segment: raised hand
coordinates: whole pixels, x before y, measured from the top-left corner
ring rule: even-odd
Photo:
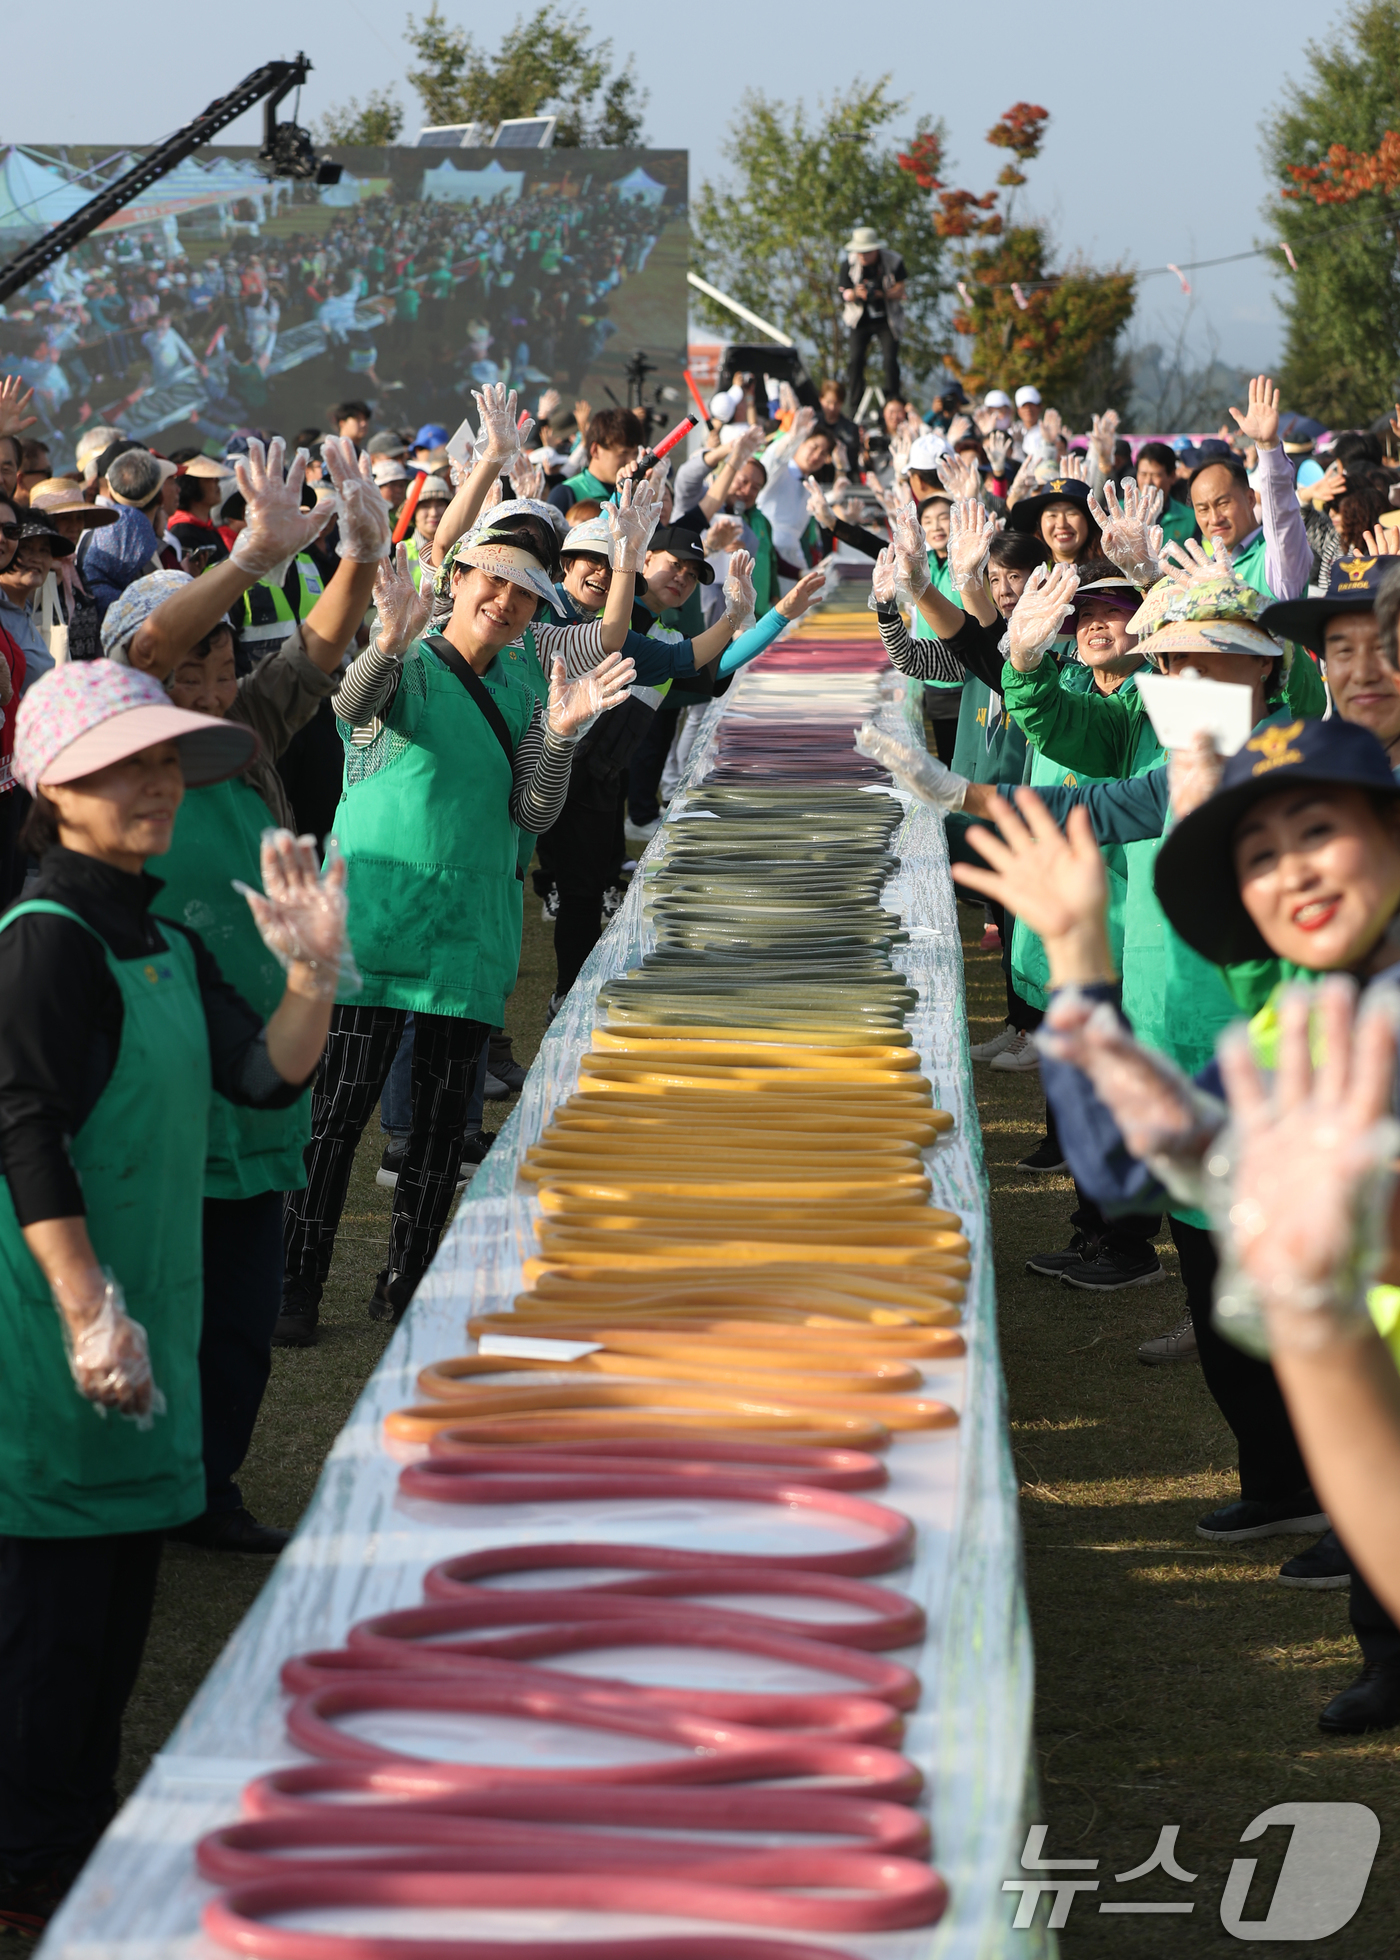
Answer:
[[[1400,1131],[1389,1112],[1396,1065],[1396,1024],[1400,1009],[1393,987],[1371,988],[1358,1020],[1354,984],[1334,975],[1317,990],[1289,988],[1281,1006],[1277,1073],[1270,1087],[1257,1068],[1244,1029],[1228,1031],[1217,1046],[1221,1073],[1231,1112],[1231,1128],[1208,1164],[1223,1186],[1211,1208],[1231,1237],[1235,1261],[1256,1291],[1265,1313],[1271,1347],[1307,1351],[1366,1324],[1365,1290],[1386,1249],[1385,1219]],[[1313,1065],[1313,1007],[1321,1022],[1320,1061]]]
[[[423,592],[416,589],[409,564],[406,544],[400,544],[395,552],[381,561],[375,575],[374,598],[379,618],[377,641],[380,651],[399,657],[422,636],[432,618],[432,582],[425,578]]]
[[[1158,557],[1159,573],[1171,578],[1174,584],[1182,589],[1230,574],[1232,567],[1230,548],[1219,538],[1212,540],[1214,555],[1208,555],[1198,540],[1169,541],[1161,547]]]
[[[1056,474],[1060,477],[1078,481],[1088,481],[1088,471],[1085,457],[1079,452],[1072,451],[1066,454],[1056,467]]]
[[[1053,445],[1057,445],[1064,431],[1063,417],[1058,409],[1051,407],[1043,410],[1041,418],[1041,426],[1048,441]]]
[[[953,506],[951,511],[947,562],[953,586],[960,592],[981,584],[985,578],[991,542],[997,531],[996,521],[980,502],[961,498]]]
[[[371,460],[367,453],[357,457],[354,444],[347,439],[326,436],[322,444],[323,465],[336,491],[334,507],[339,523],[338,555],[361,564],[386,560],[392,549],[392,515],[373,480]]]
[[[536,411],[536,418],[539,426],[542,430],[549,418],[561,404],[562,398],[560,393],[556,388],[550,387],[540,396]]]
[[[1215,792],[1223,773],[1225,758],[1219,754],[1209,733],[1197,730],[1188,748],[1170,751],[1168,759],[1171,810],[1177,822],[1190,814]]]
[[[886,605],[898,603],[897,560],[893,547],[886,547],[880,551],[874,562],[872,573],[872,595],[878,604]]]
[[[1046,941],[1081,941],[1102,934],[1107,907],[1107,884],[1103,861],[1086,811],[1074,808],[1063,833],[1032,790],[1017,790],[1014,804],[998,797],[995,807],[996,832],[979,828],[972,834],[976,849],[990,869],[960,864],[953,867],[955,880],[999,901]],[[1107,972],[1092,977],[1109,978]]]
[[[1104,486],[1102,507],[1091,494],[1088,503],[1089,513],[1100,527],[1104,553],[1133,583],[1144,589],[1156,581],[1163,531],[1156,522],[1162,507],[1162,493],[1156,488],[1139,489],[1131,479],[1123,485],[1121,509],[1115,487],[1110,480]]]
[[[891,536],[900,572],[914,600],[927,590],[931,582],[927,543],[912,506],[907,505],[890,516]]]
[[[729,514],[721,513],[714,518],[703,537],[703,548],[707,557],[718,554],[732,552],[739,546],[742,536],[742,526],[737,518]]]
[[[1034,493],[1037,481],[1036,472],[1036,458],[1028,457],[1021,465],[1007,490],[1006,503],[1009,510],[1020,498]]]
[[[358,990],[359,980],[347,944],[346,864],[332,844],[322,869],[314,836],[295,837],[286,829],[264,830],[261,842],[262,895],[237,880],[234,887],[246,897],[261,939],[289,974],[289,987],[308,998],[333,999],[339,993]]]
[[[612,560],[614,572],[635,573],[643,562],[647,546],[659,520],[664,488],[643,478],[620,482],[618,490],[618,501],[604,506],[604,513],[612,541]]]
[[[1010,618],[1008,632],[1008,651],[1011,662],[1021,672],[1033,672],[1060,631],[1065,618],[1074,605],[1079,579],[1074,565],[1056,564],[1048,570],[1042,565],[1034,568]]]
[[[539,500],[544,496],[545,476],[543,467],[530,461],[521,450],[512,462],[508,473],[517,498],[524,500]]]
[[[580,736],[601,715],[625,700],[636,675],[634,660],[615,652],[576,680],[568,681],[564,661],[558,657],[554,659],[548,699],[547,724],[553,734],[561,737]]]
[[[947,813],[962,809],[968,786],[968,779],[950,770],[935,757],[870,722],[865,722],[857,731],[855,746],[858,752],[879,763],[900,783],[919,799]]]
[[[1010,436],[1006,431],[994,430],[985,440],[984,446],[993,474],[1003,479],[1012,456],[1013,444]]]
[[[504,470],[524,446],[534,423],[528,419],[517,428],[518,404],[516,392],[499,383],[488,383],[482,390],[473,392],[481,424],[476,453],[478,462],[486,460]]]
[[[1116,438],[1120,419],[1116,411],[1109,409],[1100,414],[1093,415],[1091,424],[1090,441],[1105,474],[1111,469]]]
[[[37,416],[24,414],[33,399],[33,389],[25,389],[22,378],[15,375],[6,375],[0,382],[0,435],[17,435],[37,422]]]
[[[1362,546],[1364,554],[1375,557],[1390,555],[1400,555],[1400,527],[1392,526],[1379,526],[1373,531],[1367,531],[1362,534]]]
[[[798,445],[812,433],[817,421],[817,412],[813,407],[798,407],[791,426],[792,432]]]
[[[974,499],[980,497],[981,479],[976,459],[972,456],[960,457],[950,449],[938,457],[936,468],[941,485],[956,499]]]
[[[1168,1157],[1199,1160],[1207,1142],[1220,1126],[1220,1114],[1168,1058],[1141,1046],[1111,1007],[1071,986],[1055,993],[1036,1038],[1036,1046],[1050,1058],[1076,1066],[1088,1076],[1098,1098],[1109,1109],[1131,1154],[1142,1162]]]
[[[837,521],[822,487],[812,478],[807,478],[806,483],[808,511],[820,527],[829,532],[834,530]]]
[[[971,418],[965,414],[960,414],[953,417],[945,433],[945,438],[950,448],[955,448],[958,442],[972,433],[973,425]]]
[[[305,512],[300,501],[307,459],[305,451],[300,451],[284,481],[283,470],[285,447],[282,437],[274,435],[266,451],[256,438],[249,438],[248,456],[236,459],[234,472],[238,487],[245,500],[245,524],[230,552],[231,560],[257,580],[285,564],[316,539],[335,517],[337,505],[328,500]]]
[[[741,549],[732,554],[723,587],[727,619],[736,632],[743,630],[753,619],[756,600],[756,593],[752,577],[754,562],[752,554]]]
[[[825,595],[827,581],[826,566],[825,562],[802,576],[775,604],[774,610],[790,620],[800,617]]]
[[[1261,375],[1249,381],[1247,410],[1243,414],[1232,406],[1229,412],[1244,437],[1258,448],[1271,449],[1278,445],[1280,391],[1267,376]]]

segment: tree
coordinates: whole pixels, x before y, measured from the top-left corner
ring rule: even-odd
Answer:
[[[395,143],[404,126],[404,109],[391,90],[370,91],[363,108],[356,97],[344,104],[332,106],[321,119],[319,130],[320,141],[326,146],[383,146]]]
[[[1290,87],[1285,104],[1265,130],[1265,156],[1280,189],[1264,210],[1271,231],[1292,249],[1296,273],[1279,258],[1273,270],[1282,281],[1287,330],[1281,385],[1290,404],[1334,426],[1368,424],[1389,401],[1400,364],[1400,255],[1397,251],[1400,198],[1396,167],[1400,125],[1400,0],[1360,0],[1325,47],[1308,45],[1309,81]]]
[[[644,143],[643,120],[647,97],[638,87],[631,57],[622,69],[611,72],[612,41],[591,42],[586,28],[577,27],[550,0],[527,19],[518,17],[494,56],[482,53],[466,30],[449,25],[435,3],[420,22],[410,15],[405,35],[421,65],[407,74],[431,125],[478,121],[493,125],[507,119],[552,114],[558,118],[553,142],[562,147],[634,147]]]
[[[801,101],[791,106],[749,91],[729,132],[724,154],[733,176],[726,182],[703,184],[692,212],[692,240],[697,267],[708,280],[781,328],[811,353],[824,371],[840,375],[846,366],[846,338],[837,283],[839,250],[856,225],[870,225],[904,260],[908,275],[902,360],[913,378],[941,365],[939,324],[941,243],[930,225],[927,188],[918,179],[936,169],[943,145],[939,128],[920,121],[903,160],[885,133],[907,106],[890,94],[888,75],[870,84],[857,80],[847,91],[819,104],[811,119]],[[733,334],[740,330],[734,316],[697,295],[693,303],[709,321]]]
[[[1033,221],[1012,224],[1016,193],[1028,181],[1023,166],[1039,155],[1050,114],[1045,108],[1024,102],[1013,105],[987,134],[988,144],[1013,153],[996,180],[1002,195],[933,186],[938,193],[933,225],[943,237],[956,241],[956,290],[962,303],[952,320],[953,331],[973,343],[967,360],[952,362],[974,391],[1034,384],[1053,400],[1070,422],[1082,422],[1108,405],[1124,411],[1132,374],[1118,342],[1135,305],[1135,278],[1120,268],[1100,272],[1079,259],[1053,271],[1046,228]]]

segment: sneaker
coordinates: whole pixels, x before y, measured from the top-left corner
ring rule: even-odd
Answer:
[[[1003,948],[1002,938],[998,927],[993,923],[989,922],[985,928],[978,946],[979,951],[985,953],[1000,953]]]
[[[1329,1520],[1319,1508],[1311,1491],[1305,1491],[1290,1499],[1264,1502],[1241,1500],[1225,1505],[1201,1519],[1196,1526],[1197,1535],[1209,1540],[1223,1542],[1245,1542],[1277,1535],[1300,1535],[1328,1530]]]
[[[1065,1271],[1083,1264],[1086,1259],[1092,1259],[1097,1251],[1098,1241],[1076,1231],[1067,1249],[1033,1255],[1026,1260],[1024,1269],[1027,1273],[1052,1278],[1059,1278]]]
[[[1061,1276],[1062,1284],[1080,1290],[1105,1292],[1140,1286],[1154,1285],[1165,1281],[1165,1272],[1155,1251],[1149,1246],[1141,1253],[1131,1253],[1104,1240],[1094,1255],[1065,1270]]]
[[[1038,1051],[1030,1035],[1023,1031],[1014,1031],[1012,1040],[991,1060],[990,1068],[1002,1072],[1038,1073],[1039,1063]]]
[[[1367,1661],[1357,1679],[1328,1703],[1320,1715],[1318,1725],[1327,1734],[1359,1734],[1400,1726],[1400,1661]]]
[[[1068,1173],[1068,1166],[1057,1144],[1047,1135],[1034,1149],[1016,1163],[1016,1168],[1042,1174]]]
[[[557,886],[552,885],[544,897],[542,903],[542,918],[544,923],[553,924],[558,919],[560,900]]]
[[[483,1095],[486,1100],[501,1101],[509,1099],[512,1092],[488,1067],[484,1080]]]
[[[990,1061],[1010,1048],[1016,1042],[1018,1031],[1007,1024],[999,1033],[987,1041],[969,1046],[969,1057],[975,1062]]]
[[[623,860],[621,867],[621,873],[623,877],[630,878],[636,871],[638,867],[638,860],[632,856]]]
[[[488,1063],[485,1094],[490,1100],[503,1100],[519,1093],[525,1083],[527,1069],[514,1059],[507,1048],[504,1058],[493,1056]]]
[[[472,1179],[496,1141],[496,1135],[482,1130],[465,1139],[457,1184],[459,1191]]]
[[[660,816],[643,824],[636,823],[628,816],[625,825],[625,834],[628,840],[639,840],[644,844],[649,843],[662,826]]]
[[[395,1189],[408,1140],[407,1136],[392,1136],[382,1154],[380,1166],[376,1173],[376,1185],[389,1189]]]
[[[254,1518],[244,1506],[228,1512],[208,1512],[183,1525],[165,1533],[166,1537],[215,1551],[277,1556],[290,1541],[291,1533],[280,1528],[266,1526]]]
[[[288,1276],[284,1280],[281,1307],[272,1337],[272,1346],[278,1348],[308,1348],[316,1344],[319,1309],[322,1290],[321,1284]]]
[[[546,1020],[546,1026],[551,1025],[563,1007],[566,996],[556,993],[552,993],[547,1007]]]
[[[604,892],[602,904],[602,913],[605,921],[610,921],[620,909],[625,900],[626,894],[625,889],[619,885],[613,885]]]
[[[1349,1557],[1334,1531],[1330,1530],[1309,1549],[1284,1563],[1278,1575],[1281,1584],[1301,1589],[1324,1590],[1343,1589],[1351,1584],[1351,1566]]]
[[[378,1273],[368,1308],[368,1316],[374,1322],[389,1322],[398,1325],[411,1302],[419,1279],[386,1267]]]
[[[1137,1349],[1138,1359],[1146,1365],[1162,1365],[1177,1361],[1199,1361],[1199,1355],[1194,1327],[1189,1316],[1176,1327],[1163,1335],[1141,1343]]]

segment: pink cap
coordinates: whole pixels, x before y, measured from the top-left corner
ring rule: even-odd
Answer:
[[[102,659],[58,666],[35,681],[23,697],[17,715],[13,767],[15,776],[32,795],[40,783],[60,784],[74,781],[162,742],[177,742],[186,784],[195,787],[223,780],[248,767],[259,751],[254,731],[236,723],[181,710],[172,704],[161,684],[148,674]]]

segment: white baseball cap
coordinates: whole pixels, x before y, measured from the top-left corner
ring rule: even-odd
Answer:
[[[916,438],[909,451],[907,465],[909,469],[924,475],[933,475],[940,457],[948,452],[949,445],[939,432],[931,431]]]
[[[995,389],[988,392],[984,398],[983,407],[991,409],[1011,408],[1012,404],[1011,398],[1002,390]]]
[[[1015,396],[1015,406],[1019,407],[1028,404],[1040,405],[1042,399],[1038,389],[1031,385],[1026,385],[1017,389]]]

